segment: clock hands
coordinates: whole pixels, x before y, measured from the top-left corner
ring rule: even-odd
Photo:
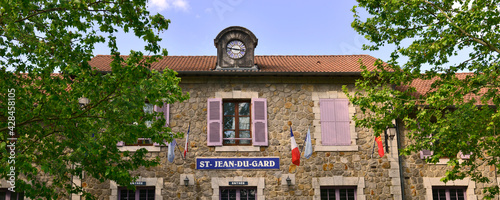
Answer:
[[[245,51],[245,49],[235,48],[233,48],[229,47],[228,49],[232,50]]]

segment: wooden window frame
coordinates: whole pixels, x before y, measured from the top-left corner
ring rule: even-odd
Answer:
[[[151,190],[151,188],[154,192],[153,193],[153,198],[154,200],[156,195],[155,192],[155,187],[153,186],[136,186],[136,190],[134,191],[135,195],[135,200],[139,200],[140,198],[140,196],[139,195],[141,190]],[[121,195],[121,191],[125,190],[129,190],[125,187],[119,187],[118,190],[118,195],[117,199],[120,200],[122,198]]]
[[[150,138],[139,138],[136,143],[130,144],[129,143],[125,143],[125,146],[153,146],[154,144]],[[149,143],[144,143],[145,141],[149,141],[151,143],[147,144]]]
[[[241,190],[244,189],[254,189],[255,191],[255,200],[259,199],[258,198],[257,191],[257,187],[253,187],[249,186],[251,187],[223,187],[219,188],[219,200],[222,200],[222,190],[227,189],[235,189],[236,191],[236,200],[241,200],[240,198]]]
[[[456,190],[461,189],[463,194],[464,199],[462,200],[467,200],[467,195],[466,190],[467,192],[467,187],[452,187],[454,186],[450,187],[436,186],[437,187],[432,187],[432,196],[433,200],[434,200],[434,196],[435,190],[445,190],[445,199],[440,199],[439,197],[439,195],[437,200],[455,200],[457,199],[451,199],[450,194],[450,190]]]
[[[323,186],[321,187],[320,188],[320,195],[321,195],[321,190],[327,190],[331,189],[335,190],[334,193],[335,197],[333,197],[327,196],[326,199],[328,200],[332,199],[336,199],[336,200],[340,199],[340,190],[343,189],[352,189],[354,193],[353,196],[354,196],[354,200],[357,200],[357,189],[356,187],[348,186]],[[320,199],[322,199],[325,197],[321,196],[320,196]]]
[[[253,146],[253,142],[252,123],[252,118],[251,116],[252,112],[252,108],[251,99],[222,99],[222,132],[222,145],[225,146]],[[239,127],[239,117],[248,117],[249,119],[249,128],[248,130],[244,129],[243,131],[249,131],[250,138],[245,138],[245,140],[249,141],[249,144],[240,144],[240,140],[239,133],[241,131]],[[235,134],[235,138],[233,139],[228,139],[224,138],[224,132],[233,129],[225,129],[224,124],[224,118],[227,117],[234,117],[235,122],[235,128],[234,130]],[[239,103],[248,103],[249,105],[249,115],[239,115],[239,111],[238,107]],[[234,103],[235,109],[234,108],[235,112],[234,115],[225,115],[224,112],[224,107],[225,103]],[[234,140],[236,144],[225,144],[224,141],[227,140]]]
[[[0,192],[5,192],[5,199],[8,200],[24,200],[24,193],[22,192],[15,193],[8,190],[9,189],[3,188],[1,190],[0,188]],[[17,196],[14,196],[15,195]]]

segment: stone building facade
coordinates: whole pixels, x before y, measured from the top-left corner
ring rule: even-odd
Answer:
[[[417,154],[399,159],[398,152],[398,142],[405,145],[404,129],[383,139],[385,154],[382,158],[377,155],[374,134],[370,129],[356,127],[352,116],[362,116],[360,109],[349,103],[342,89],[344,85],[350,93],[354,92],[354,81],[361,77],[360,60],[371,70],[376,59],[367,55],[335,56],[253,56],[258,39],[248,30],[242,27],[229,27],[216,37],[217,56],[169,56],[154,65],[154,69],[160,70],[168,67],[178,72],[182,80],[180,85],[184,91],[190,93],[190,99],[182,103],[176,103],[168,106],[169,125],[174,132],[187,132],[190,123],[189,150],[185,159],[180,158],[181,152],[177,151],[175,160],[171,163],[167,161],[167,146],[118,146],[121,151],[134,151],[138,148],[147,148],[149,157],[159,157],[161,165],[153,168],[144,168],[132,173],[138,176],[137,189],[132,195],[146,194],[147,199],[163,200],[180,199],[212,200],[227,199],[232,195],[237,199],[279,200],[298,199],[337,199],[342,196],[346,199],[366,200],[407,199],[433,199],[432,188],[440,186],[450,186],[463,189],[467,200],[481,199],[480,186],[467,179],[445,184],[438,180],[444,176],[445,164],[429,165]],[[75,183],[81,185],[100,199],[131,199],[124,196],[130,195],[125,188],[111,181],[100,183],[90,177],[84,177],[83,181],[75,178]],[[304,146],[306,133],[310,131],[314,153],[308,160],[302,156],[298,167],[292,163],[289,121],[292,123],[294,137],[300,149]],[[91,65],[107,72],[112,57],[99,55],[92,59]],[[185,139],[178,139],[177,144],[184,144]],[[77,194],[72,199],[81,199]],[[249,62],[255,65],[240,64]],[[255,162],[257,166],[248,163]]]

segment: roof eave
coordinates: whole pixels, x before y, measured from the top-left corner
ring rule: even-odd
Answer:
[[[258,72],[246,71],[242,72],[234,71],[177,71],[179,76],[198,76],[202,75],[213,76],[265,76],[360,76],[362,72]]]

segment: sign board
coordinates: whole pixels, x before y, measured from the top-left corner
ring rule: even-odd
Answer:
[[[137,181],[135,182],[130,182],[130,185],[146,185],[146,182]]]
[[[261,158],[196,158],[196,168],[199,169],[279,169],[280,165],[280,157],[263,157]]]
[[[248,181],[229,181],[229,185],[248,185]]]

